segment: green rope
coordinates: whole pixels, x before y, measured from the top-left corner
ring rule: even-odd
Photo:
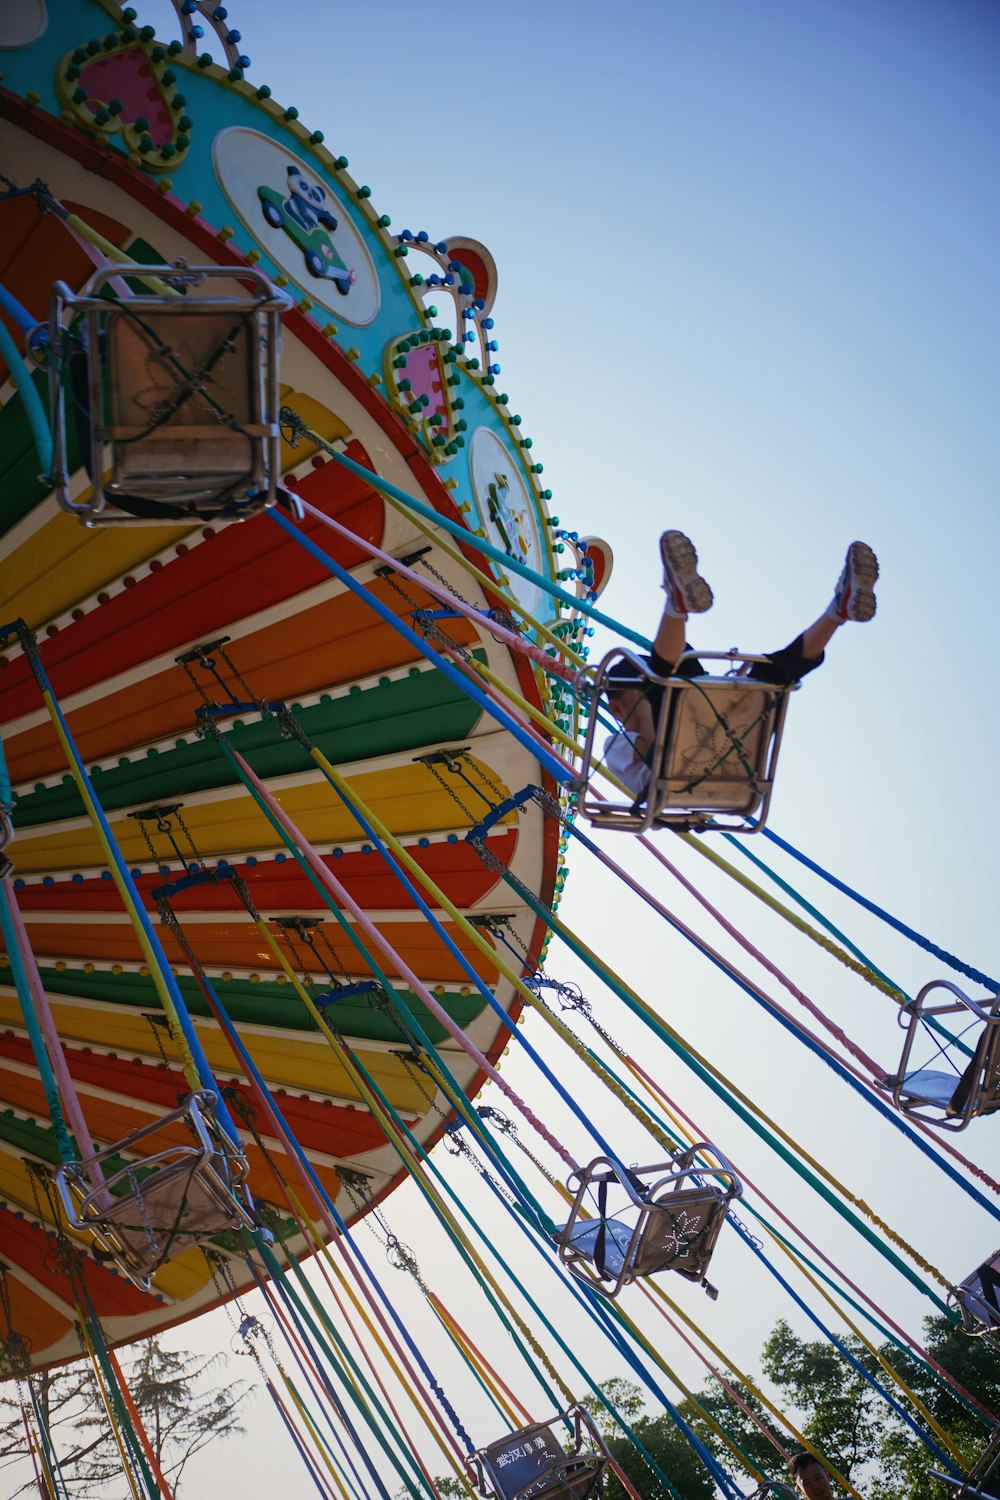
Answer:
[[[678,1035],[665,1025],[659,1017],[641,1005],[634,993],[591,953],[542,902],[505,868],[501,866],[503,880],[531,905],[536,914],[636,1016],[644,1022],[674,1054],[761,1139],[855,1229],[913,1285],[932,1300],[942,1313],[949,1317],[948,1307],[921,1277],[898,1256],[873,1229],[867,1225],[745,1106],[724,1087],[722,1078],[694,1057]]]
[[[417,1500],[421,1492],[429,1493],[426,1482],[414,1465],[418,1489],[389,1443],[386,1432],[391,1431],[401,1449],[404,1443],[367,1379],[348,1349],[306,1278],[295,1256],[283,1245],[283,1250],[296,1277],[329,1337],[325,1337],[309,1312],[274,1253],[258,1235],[255,1244],[272,1280],[282,1286],[308,1328],[317,1346],[324,1351],[331,1366],[338,1375],[348,1393],[409,1493]],[[343,1364],[338,1364],[330,1339],[367,1395],[379,1417],[377,1421],[346,1374]]]
[[[0,926],[14,977],[16,991],[45,1096],[62,1163],[68,1163],[79,1159],[66,1123],[58,1089],[35,1008],[9,905],[5,883],[0,880]]]
[[[840,942],[880,979],[908,1001],[909,995],[877,966],[871,959],[799,892],[781,877],[760,858],[747,848],[744,839],[725,833],[724,838],[788,896],[817,921],[835,938]]]
[[[592,1392],[609,1412],[670,1494],[676,1500],[684,1500],[679,1493],[634,1432],[590,1374],[588,1368],[580,1361],[507,1262],[505,1269],[514,1286],[554,1339],[562,1352],[586,1382]],[[494,1254],[495,1248],[482,1232],[482,1227],[470,1215],[460,1199],[439,1171],[429,1154],[415,1138],[387,1100],[382,1099],[387,1112],[394,1115],[397,1126],[407,1137],[413,1149],[434,1178],[443,1194],[449,1198],[459,1216],[476,1231]],[[377,1084],[371,1079],[372,1092],[380,1093]],[[541,1381],[541,1375],[532,1362],[535,1374]]]
[[[366,484],[456,537],[463,543],[497,562],[505,571],[512,572],[536,585],[575,612],[583,613],[647,650],[653,648],[650,640],[597,609],[586,598],[579,598],[475,534],[463,523],[454,521],[382,477],[348,458],[306,425],[291,408],[283,407],[279,417],[280,425],[306,437],[329,455],[331,459],[363,480]]]

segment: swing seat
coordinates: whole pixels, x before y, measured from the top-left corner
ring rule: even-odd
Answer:
[[[123,271],[116,265],[96,272],[78,296],[57,282],[49,315],[52,350],[73,349],[67,358],[50,359],[50,403],[54,416],[54,490],[60,506],[91,524],[243,519],[280,499],[279,371],[280,314],[293,304],[254,268],[240,268],[237,282],[232,268],[150,266],[141,274],[164,281],[163,294],[143,293],[113,301],[100,292]],[[82,505],[70,500],[66,457],[66,398],[73,401],[93,491]],[[236,293],[201,291],[201,287],[223,278]]]
[[[209,1090],[191,1093],[182,1106],[84,1161],[61,1165],[55,1178],[69,1224],[76,1230],[91,1232],[101,1258],[108,1259],[137,1286],[149,1292],[151,1275],[165,1262],[227,1230],[240,1227],[263,1232],[245,1184],[249,1164],[239,1147],[223,1132],[214,1118],[214,1096]],[[152,1139],[179,1125],[186,1128],[191,1142],[158,1144]],[[124,1165],[117,1164],[122,1156],[138,1152],[150,1141],[155,1149]]]
[[[475,1452],[468,1461],[475,1487],[484,1500],[586,1500],[598,1494],[609,1460],[609,1454],[593,1422],[581,1407],[574,1406],[543,1423],[530,1424]],[[574,1426],[573,1442],[568,1452],[552,1429],[555,1422],[572,1419]]]
[[[898,1071],[882,1079],[882,1086],[891,1089],[894,1106],[908,1116],[954,1131],[964,1130],[973,1118],[1000,1110],[1000,994],[985,1003],[974,1002],[948,980],[935,980],[922,987],[915,999],[902,1006],[897,1021],[907,1032]],[[938,1040],[927,1026],[929,1018],[948,1014],[965,1016],[971,1024],[982,1023],[975,1046],[962,1071],[909,1066],[917,1036],[924,1035],[937,1056],[946,1051],[947,1039]],[[951,1000],[929,1005],[926,998],[936,989],[948,990]]]
[[[971,1336],[984,1338],[990,1344],[1000,1347],[1000,1264],[1000,1250],[995,1255],[983,1263],[960,1284],[949,1290],[947,1301],[960,1315],[964,1331]]]
[[[658,828],[692,831],[718,831],[745,834],[760,831],[767,819],[789,695],[798,686],[765,684],[737,674],[718,677],[656,676],[634,653],[618,648],[600,662],[591,692],[588,728],[577,785],[581,795],[581,810],[593,826],[642,833]],[[649,688],[663,689],[649,761],[653,769],[645,791],[636,801],[600,800],[587,792],[594,765],[600,701],[609,687],[611,666],[627,661],[642,677]],[[735,652],[700,652],[697,659],[728,661],[732,673],[767,659]],[[695,658],[688,653],[677,666]]]
[[[572,1175],[568,1185],[575,1193],[569,1221],[555,1232],[560,1259],[575,1277],[613,1300],[624,1287],[638,1278],[671,1270],[702,1284],[713,1298],[717,1293],[704,1278],[731,1201],[742,1193],[742,1184],[725,1158],[710,1143],[699,1142],[670,1160],[646,1167],[627,1169],[608,1157],[599,1157]],[[598,1217],[583,1218],[584,1199],[596,1192]]]
[[[996,1480],[994,1473],[1000,1463],[1000,1427],[994,1426],[985,1448],[962,1481],[954,1476],[933,1468],[928,1471],[936,1478],[952,1486],[956,1493],[954,1500],[996,1500]],[[989,1481],[990,1489],[983,1488]]]

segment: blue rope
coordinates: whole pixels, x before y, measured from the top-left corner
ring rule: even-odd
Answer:
[[[906,999],[911,998],[896,981],[889,976],[859,947],[838,927],[801,894],[747,847],[746,838],[724,833],[723,838],[744,858],[760,870],[792,900],[805,911],[862,963],[884,982],[894,988]]]
[[[360,809],[344,796],[323,772],[325,778],[354,817],[394,876],[398,879],[440,939],[513,1039],[524,1049],[543,1075],[608,1156],[617,1160],[616,1154],[595,1125],[592,1118],[560,1081],[502,1006],[448,933],[417,886],[400,866]]]
[[[286,1121],[278,1104],[228,1015],[208,976],[202,971],[201,978],[217,1007],[223,1031],[239,1057],[247,1073],[269,1103],[311,1184],[354,1253],[425,1377],[469,1452],[473,1451],[473,1445],[450,1401],[406,1329],[400,1317],[356,1243],[353,1234],[330,1197],[291,1128]]]
[[[363,585],[279,511],[271,510],[266,514],[334,576],[413,646],[418,653],[433,663],[438,670],[516,739],[560,784],[573,780],[573,770],[535,741],[520,724],[476,686],[452,663],[438,653],[416,632]],[[375,477],[367,470],[362,470],[371,482]]]
[[[32,333],[39,325],[38,321],[2,283],[0,283],[0,307],[21,329],[26,334]]]
[[[4,323],[0,320],[0,355],[8,367],[28,419],[39,464],[42,475],[47,475],[51,469],[53,456],[53,442],[48,419],[44,406],[15,341]]]
[[[269,1379],[266,1383],[266,1387],[287,1430],[322,1500],[329,1500],[329,1490],[325,1485],[321,1485],[314,1467],[312,1459],[308,1454],[301,1439],[292,1424]]]
[[[810,1319],[824,1336],[862,1377],[889,1405],[894,1412],[914,1433],[927,1449],[939,1459],[952,1474],[961,1477],[959,1471],[951,1460],[923,1430],[915,1420],[863,1366],[844,1344],[830,1331],[771,1263],[745,1227],[736,1217],[730,1214],[729,1219],[744,1241],[794,1302]]]
[[[464,523],[454,521],[367,468],[356,463],[320,439],[320,445],[333,461],[363,480],[367,485],[399,502],[407,508],[454,536],[463,543],[497,562],[505,572],[511,572],[530,581],[575,612],[582,613],[633,641],[647,651],[653,646],[650,640],[620,623],[593,606],[589,599],[575,596],[547,578],[471,532]],[[279,519],[276,513],[271,511],[272,518]],[[283,426],[285,412],[280,415]]]
[[[818,1041],[804,1035],[794,1020],[776,1013],[766,1001],[747,982],[732,971],[723,959],[705,951],[694,934],[686,931],[676,920],[657,907],[654,898],[642,890],[642,899],[657,910],[659,915],[683,936],[717,968],[724,973],[759,1006],[773,1016],[778,1023],[828,1066],[884,1119],[902,1134],[995,1219],[1000,1220],[1000,1209],[961,1175],[957,1168],[936,1155],[931,1144],[918,1134],[906,1120],[850,1073],[844,1064],[824,1050]],[[570,831],[592,853],[599,854],[597,847],[574,825],[570,825]],[[939,1306],[947,1313],[945,1305],[936,1297]]]
[[[725,1495],[743,1500],[732,1480],[673,1404],[658,1382],[626,1340],[621,1329],[614,1327],[605,1301],[597,1291],[584,1287],[575,1277],[567,1276],[565,1283],[574,1297],[648,1388],[665,1407],[678,1428],[709,1470],[713,1479]],[[582,1366],[576,1365],[595,1393],[615,1418],[642,1456],[662,1481],[665,1476],[638,1437]],[[551,1248],[542,1246],[499,1191],[489,1174],[481,1170],[480,1175],[505,1209],[515,1220],[548,1265],[552,1267]],[[556,1333],[549,1321],[536,1308],[550,1332]],[[677,1493],[667,1480],[672,1493]]]
[[[321,1337],[310,1313],[301,1303],[297,1295],[289,1284],[276,1257],[261,1242],[258,1246],[268,1272],[272,1286],[280,1297],[305,1346],[313,1349],[315,1365],[321,1381],[383,1500],[393,1500],[375,1466],[374,1461],[364,1445],[317,1354],[317,1347],[322,1349],[325,1342]],[[383,1434],[372,1423],[374,1434],[414,1500],[418,1500],[419,1493],[403,1470],[396,1455],[388,1449]],[[254,1274],[263,1292],[260,1274],[254,1266]],[[248,1256],[247,1264],[252,1267],[252,1261]]]
[[[202,1087],[211,1092],[214,1098],[216,1119],[235,1145],[239,1146],[238,1133],[198,1037],[180,989],[129,869],[122,855],[48,678],[33,636],[24,628],[17,630],[24,653],[41,692],[47,696],[65,737],[70,754],[80,777],[90,794],[97,822],[105,836],[114,863],[132,898],[138,922],[149,945],[154,961],[173,1002]]]
[[[848,896],[865,909],[885,922],[896,931],[910,939],[920,947],[966,977],[996,993],[1000,990],[1000,982],[956,957],[896,918],[824,869],[772,831],[764,829],[764,836],[842,893]]]

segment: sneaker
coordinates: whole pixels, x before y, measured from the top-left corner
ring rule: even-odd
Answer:
[[[660,549],[663,566],[663,588],[668,600],[667,608],[672,614],[681,615],[704,613],[711,608],[714,598],[712,589],[697,571],[698,556],[694,545],[684,533],[670,529],[660,536]]]
[[[838,621],[866,622],[872,619],[876,612],[874,585],[879,576],[879,568],[876,556],[870,546],[860,541],[854,541],[848,549],[844,567],[838,582],[829,612]]]

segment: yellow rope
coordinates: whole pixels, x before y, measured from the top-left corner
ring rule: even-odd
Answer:
[[[46,1500],[57,1500],[53,1473],[47,1456],[43,1449],[40,1438],[35,1433],[30,1424],[26,1424],[26,1430],[31,1453],[40,1466],[46,1492]]]
[[[680,837],[700,854],[761,900],[776,913],[854,972],[858,974],[869,983],[901,1004],[906,1003],[907,998],[900,989],[877,974],[869,967],[844,950],[830,938],[816,929],[745,874],[695,836],[683,832]]]
[[[920,1398],[874,1344],[868,1339],[843,1306],[808,1268],[797,1253],[780,1238],[771,1227],[765,1225],[768,1234],[809,1283],[839,1315],[847,1326],[911,1402],[926,1425],[963,1468],[969,1469],[970,1463],[939,1424]]]
[[[400,1384],[457,1477],[464,1481],[464,1470],[441,1435],[439,1425],[429,1413],[422,1392],[418,1392],[397,1361],[378,1328],[354,1290],[341,1267],[332,1255],[322,1233],[306,1212],[293,1188],[287,1183],[282,1182],[302,1222],[307,1224],[318,1252],[334,1275]],[[365,1350],[365,1343],[355,1335],[359,1348]],[[343,1309],[335,1290],[334,1296],[341,1313]]]
[[[577,740],[558,727],[543,711],[536,708],[515,689],[510,686],[487,665],[473,656],[465,659],[465,664],[478,675],[495,687],[499,692],[543,729],[551,738],[570,750],[575,757],[580,757],[580,748]]]
[[[459,929],[514,988],[523,1001],[537,1011],[591,1072],[595,1074],[652,1137],[670,1153],[674,1145],[657,1124],[607,1068],[590,1053],[565,1023],[540,1002],[538,997],[506,962],[485,936],[462,913],[402,845],[368,805],[363,802],[320,750],[314,745],[310,753],[344,798],[361,812],[396,858],[423,886],[436,903],[448,914]]]
[[[446,1310],[437,1304],[437,1299],[432,1296],[427,1299],[440,1324],[460,1353],[476,1371],[484,1386],[488,1388],[494,1401],[502,1410],[511,1429],[516,1429],[530,1420],[526,1412],[516,1412],[490,1371],[473,1347],[464,1331]]]
[[[258,919],[256,924],[286,975],[335,1053],[362,1100],[366,1103],[405,1167],[474,1262],[478,1271],[489,1284],[531,1348],[570,1405],[576,1399],[551,1365],[547,1357],[480,1257],[464,1235],[437,1190],[419,1169],[419,1165],[397,1132],[382,1106],[353,1062],[350,1052],[331,1029],[275,941],[262,919]]]
[[[43,690],[42,697],[64,752],[69,769],[106,857],[107,865],[131,922],[168,1024],[188,1086],[193,1091],[201,1090],[202,1084],[173,1000],[143,925],[139,920],[136,904],[129,886],[121,874],[112,852],[112,847],[99,818],[92,791],[80,770],[50,693]]]
[[[78,1324],[79,1331],[90,1359],[100,1398],[106,1414],[121,1460],[123,1472],[126,1478],[134,1500],[145,1500],[139,1488],[114,1410],[113,1404],[103,1382],[98,1358],[84,1319],[81,1315]]]
[[[688,1043],[645,1001],[613,971],[601,965],[637,1006],[670,1036],[672,1040],[752,1113],[837,1192],[857,1209],[896,1246],[901,1249],[924,1271],[936,1279],[941,1286],[949,1289],[952,1282],[893,1230],[864,1202],[821,1165],[795,1138],[785,1131],[734,1084],[709,1063],[707,1059]],[[552,918],[552,928],[573,943],[596,964],[600,962],[586,943],[558,919]]]
[[[313,1441],[314,1447],[331,1476],[338,1491],[344,1500],[349,1500],[348,1493],[319,1433],[307,1412],[303,1403],[280,1362],[276,1360],[277,1369],[294,1404]]]
[[[120,249],[89,225],[75,213],[69,213],[66,217],[67,224],[104,254],[107,259],[119,265],[157,294],[176,297],[181,294],[157,277],[146,274],[143,265],[134,261],[128,254]]]
[[[383,493],[383,499],[418,530],[433,541],[437,547],[491,592],[502,595],[514,611],[543,639],[553,646],[574,665],[584,669],[587,665],[586,659],[531,614],[509,590],[509,579],[505,577],[502,583],[476,566],[456,547],[431,525],[415,514],[393,497]],[[318,435],[306,428],[307,435],[317,441]]]

